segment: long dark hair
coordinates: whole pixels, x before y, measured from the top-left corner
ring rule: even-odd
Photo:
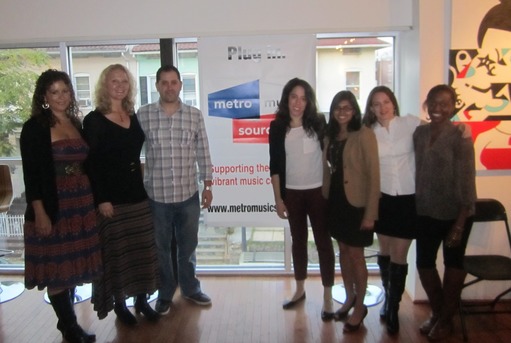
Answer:
[[[318,113],[315,93],[313,89],[307,81],[297,78],[293,78],[284,86],[276,114],[276,119],[289,130],[291,120],[289,108],[289,97],[293,89],[298,86],[303,88],[307,102],[302,119],[302,125],[307,135],[311,138],[315,133],[321,142],[324,136],[324,124],[325,122]]]
[[[367,127],[371,127],[377,120],[376,114],[372,110],[372,104],[374,96],[378,93],[382,93],[386,94],[392,103],[394,107],[396,116],[400,116],[399,108],[397,100],[394,94],[391,89],[386,86],[377,86],[372,89],[368,97],[367,101],[364,115],[362,120],[363,124],[367,126]]]
[[[337,121],[334,114],[335,110],[338,106],[341,101],[347,100],[350,104],[353,109],[353,116],[347,126],[348,132],[357,131],[362,127],[361,117],[362,117],[359,105],[353,93],[349,91],[339,91],[334,97],[331,104],[330,109],[329,116],[329,120],[327,128],[327,135],[330,140],[335,140],[337,136],[340,131],[340,126]]]
[[[44,109],[42,104],[45,104],[45,98],[46,93],[55,82],[62,81],[69,88],[71,100],[69,106],[66,110],[66,114],[77,128],[82,127],[78,116],[80,112],[71,81],[68,75],[64,72],[53,69],[50,69],[43,72],[39,77],[36,82],[35,90],[33,95],[32,102],[31,117],[37,118],[42,124],[51,127],[55,125],[57,120],[50,108]]]

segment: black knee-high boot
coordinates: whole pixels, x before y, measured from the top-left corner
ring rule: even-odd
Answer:
[[[382,282],[384,293],[384,302],[380,310],[379,314],[381,319],[385,321],[387,314],[388,301],[389,291],[389,272],[390,256],[384,255],[377,255],[377,262],[380,270],[380,274]]]
[[[90,343],[96,341],[96,336],[92,334],[87,334],[78,324],[70,294],[70,290],[69,289],[54,295],[49,295],[50,302],[58,318],[57,328],[62,334],[65,340],[66,340],[70,343]]]
[[[408,264],[398,264],[391,262],[389,270],[389,297],[388,302],[386,324],[387,322],[387,331],[391,334],[396,334],[399,330],[399,320],[398,316],[399,306],[405,287],[406,279],[408,268]]]
[[[152,309],[150,306],[147,301],[147,294],[140,294],[136,296],[136,300],[134,305],[136,313],[141,313],[150,321],[155,322],[160,318],[160,314]]]

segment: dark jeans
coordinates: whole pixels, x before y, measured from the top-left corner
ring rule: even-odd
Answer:
[[[466,247],[472,226],[473,222],[473,217],[467,218],[460,245],[456,247],[450,248],[446,246],[446,241],[448,233],[456,220],[439,220],[426,216],[418,216],[417,225],[417,236],[416,243],[417,259],[416,264],[419,269],[432,269],[436,268],[436,264],[437,254],[441,243],[443,243],[443,254],[445,267],[449,267],[459,269],[463,269],[463,261]]]
[[[315,189],[303,190],[286,189],[286,196],[285,203],[288,213],[288,217],[292,239],[292,251],[295,280],[304,280],[307,276],[308,254],[307,250],[308,234],[308,229],[307,216],[309,217],[319,258],[320,271],[323,287],[329,287],[333,286],[334,280],[335,258],[332,241],[327,226],[327,202],[322,195],[320,187]]]

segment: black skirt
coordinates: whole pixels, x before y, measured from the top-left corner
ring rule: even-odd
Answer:
[[[384,193],[383,192],[379,202],[379,218],[375,223],[375,232],[381,234],[388,236],[406,239],[416,239],[416,227],[417,217],[415,203],[415,195],[402,195],[392,196]]]
[[[333,141],[330,147],[329,156],[329,160],[333,168],[329,193],[328,206],[328,223],[331,236],[338,241],[350,246],[357,247],[367,247],[372,245],[373,241],[374,231],[370,230],[361,230],[361,225],[366,208],[358,208],[351,205],[347,199],[344,188],[344,177],[342,165],[342,158],[345,142]]]

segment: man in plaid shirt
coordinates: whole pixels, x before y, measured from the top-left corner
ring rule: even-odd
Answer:
[[[176,278],[174,274],[171,251],[171,241],[174,235],[177,246],[177,277],[182,295],[187,299],[199,305],[211,305],[211,299],[201,291],[200,283],[195,274],[196,260],[195,252],[198,242],[198,233],[200,209],[209,207],[213,198],[211,189],[212,183],[212,166],[207,135],[201,111],[183,103],[179,97],[182,86],[180,74],[176,67],[169,65],[159,68],[156,75],[156,87],[160,95],[159,101],[140,107],[137,117],[145,134],[146,144],[146,157],[144,181],[153,214],[156,243],[159,255],[161,284],[155,310],[163,314],[168,313],[177,285]],[[197,170],[204,187],[200,203]]]

